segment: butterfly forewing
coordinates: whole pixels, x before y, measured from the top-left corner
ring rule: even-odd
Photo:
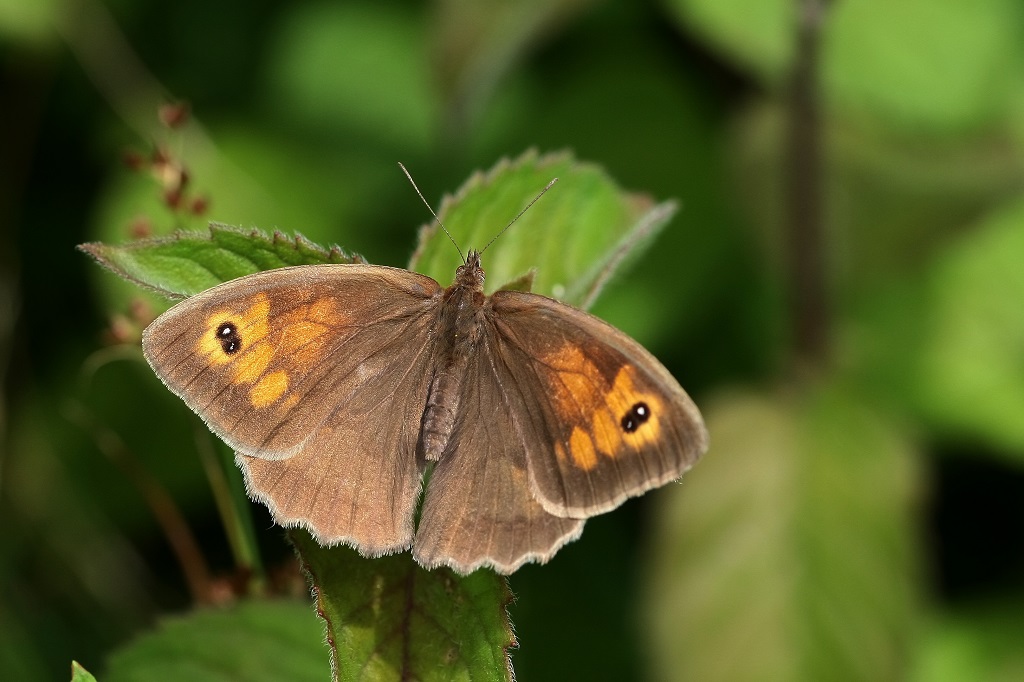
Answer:
[[[516,368],[512,387],[523,399],[521,429],[528,439],[527,459],[534,495],[549,513],[582,519],[612,509],[626,499],[677,478],[693,464],[707,447],[707,433],[697,408],[669,372],[638,343],[602,320],[543,296],[502,290],[491,297],[488,317],[498,363]]]
[[[229,282],[192,297],[170,309],[147,328],[142,339],[145,356],[163,382],[205,420],[215,432],[236,449],[261,457],[287,457],[290,450],[314,433],[338,404],[348,400],[358,381],[345,381],[345,375],[355,380],[367,376],[366,360],[382,352],[381,336],[406,332],[416,318],[435,307],[435,296],[441,288],[431,279],[405,271],[383,267],[347,265],[343,266],[304,266],[268,271]]]

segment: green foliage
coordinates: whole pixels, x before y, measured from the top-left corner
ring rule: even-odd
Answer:
[[[325,622],[336,680],[513,680],[508,649],[516,643],[505,609],[513,598],[504,579],[484,569],[462,577],[446,569],[427,571],[419,567],[408,552],[369,561],[347,547],[322,548],[304,529],[289,532],[314,588],[317,610]]]
[[[769,82],[780,82],[783,78],[795,53],[796,5],[788,0],[767,0],[755,3],[744,0],[666,0],[666,5],[678,17],[683,29],[698,32],[703,39],[714,45],[745,69],[749,69]]]
[[[96,678],[76,661],[72,661],[72,682],[96,682]]]
[[[438,216],[442,224],[468,248],[483,249],[553,178],[559,181],[488,248],[484,264],[488,277],[488,293],[529,276],[533,291],[582,307],[588,307],[623,260],[642,252],[674,213],[674,203],[655,204],[646,196],[625,193],[597,166],[576,162],[567,152],[539,157],[529,152],[513,162],[502,162],[486,174],[477,173],[441,205]],[[419,246],[409,266],[442,282],[452,277],[460,257],[434,221],[421,228]]]
[[[928,305],[924,312],[928,321],[927,341],[923,344],[917,397],[923,412],[941,428],[960,431],[989,441],[994,448],[1024,462],[1024,365],[1021,361],[1021,350],[1024,346],[1024,316],[1020,313],[1024,296],[1024,204],[1018,201],[983,219],[972,231],[935,261],[924,284]]]
[[[79,248],[94,257],[100,264],[133,283],[172,298],[184,298],[226,281],[263,270],[289,266],[319,263],[346,263],[361,262],[362,258],[349,256],[336,247],[327,249],[309,241],[300,235],[289,238],[278,232],[269,237],[255,230],[245,231],[225,225],[210,224],[209,235],[183,232],[167,238],[158,238],[121,245],[97,243],[82,244]]]
[[[955,133],[990,124],[1008,115],[1016,83],[1009,64],[1020,63],[1024,50],[1019,39],[1020,4],[1012,0],[982,0],[977,2],[910,0],[894,5],[883,0],[865,0],[838,4],[827,28],[835,36],[827,42],[823,73],[830,98],[854,114],[866,114],[912,130]],[[914,40],[906,40],[907,30],[912,27]]]
[[[313,610],[305,600],[248,600],[228,607],[199,609],[184,615],[164,618],[153,631],[141,635],[130,644],[111,655],[102,678],[103,682],[135,682],[171,680],[191,680],[195,682],[212,682],[227,679],[241,679],[253,681],[302,680],[321,681],[327,678],[329,666],[321,630]]]
[[[895,5],[884,0],[860,0],[856,2],[837,2],[826,12],[823,27],[822,83],[825,96],[846,115],[864,116],[890,126],[933,132],[958,132],[996,122],[1010,114],[1020,85],[1010,65],[1022,63],[1024,49],[1020,41],[1019,4],[1013,0],[983,0],[979,2],[960,0],[905,0]],[[747,0],[667,0],[670,7],[688,29],[695,30],[722,50],[723,56],[774,86],[782,85],[794,57],[794,41],[799,12],[797,3],[781,0],[754,2]]]
[[[932,622],[925,633],[919,653],[908,679],[914,682],[954,682],[962,680],[984,680],[988,682],[1010,682],[1024,678],[1024,649],[1021,645],[1024,629],[1020,614],[1024,606],[1018,597],[1002,603],[980,603],[959,607]]]
[[[709,431],[717,436],[713,450],[684,482],[685,493],[668,499],[655,542],[653,572],[647,586],[653,654],[662,678],[710,680],[765,679],[899,679],[915,631],[921,598],[918,541],[915,537],[919,471],[916,455],[885,420],[837,386],[764,394],[750,391],[725,393],[706,406]],[[719,647],[727,640],[742,656],[722,656]],[[743,618],[724,618],[726,613],[743,613]]]
[[[437,125],[440,103],[431,85],[425,25],[415,14],[396,8],[378,7],[357,3],[319,3],[307,5],[290,14],[277,37],[280,59],[274,60],[270,76],[270,86],[276,106],[282,106],[285,115],[305,125],[351,131],[355,135],[376,138],[380,143],[400,149],[425,149]],[[346,68],[324,69],[324,64],[344,64]]]

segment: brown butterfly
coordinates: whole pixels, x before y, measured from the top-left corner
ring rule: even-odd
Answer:
[[[427,276],[396,268],[360,264],[299,266],[265,271],[224,283],[175,305],[144,330],[144,354],[160,379],[234,449],[250,495],[267,505],[280,525],[306,527],[321,544],[347,543],[369,557],[407,550],[426,568],[446,565],[463,574],[485,565],[507,574],[529,561],[546,562],[562,545],[580,536],[586,518],[613,509],[626,499],[678,478],[706,450],[708,438],[699,410],[669,372],[637,342],[596,317],[538,294],[502,290],[485,297],[479,252],[471,252],[447,290]],[[424,474],[432,466],[417,528],[413,525]]]

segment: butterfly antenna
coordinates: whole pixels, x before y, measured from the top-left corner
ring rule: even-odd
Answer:
[[[501,231],[494,236],[480,252],[481,254],[499,237],[516,222],[559,180],[555,177],[505,226]]]
[[[420,198],[433,216],[435,220],[456,248],[464,264],[466,259],[457,243],[438,217],[419,189],[409,172],[400,161],[398,164]]]

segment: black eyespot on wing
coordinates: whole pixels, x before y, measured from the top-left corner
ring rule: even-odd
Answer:
[[[621,423],[623,430],[627,433],[633,433],[644,423],[648,421],[651,415],[650,409],[646,403],[642,402],[636,402],[622,418]]]
[[[222,349],[225,354],[232,355],[241,349],[242,341],[234,324],[230,322],[223,322],[217,327],[216,336],[221,345]]]

